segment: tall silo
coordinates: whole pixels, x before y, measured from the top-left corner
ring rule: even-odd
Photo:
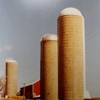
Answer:
[[[41,70],[41,77],[40,75],[41,80],[40,85],[41,83],[41,100],[58,100],[58,67],[57,69],[58,65],[58,61],[57,58],[58,60],[57,52],[58,54],[57,50],[58,52],[57,43],[57,36],[53,34],[48,34],[44,35],[41,41],[41,67],[40,72]]]
[[[17,80],[18,76],[18,65],[16,61],[14,60],[10,60],[12,59],[8,60],[5,62],[6,66],[6,95],[16,95],[17,94],[18,84],[18,78]]]
[[[85,56],[84,45],[84,19],[80,11],[74,8],[67,8],[63,10],[62,10],[58,18],[58,82],[59,100],[83,100],[84,98],[84,69],[85,59],[84,54]]]

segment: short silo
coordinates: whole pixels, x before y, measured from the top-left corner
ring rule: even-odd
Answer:
[[[18,85],[17,87],[18,83],[18,78],[17,80],[18,76],[18,65],[16,61],[14,60],[10,60],[12,59],[8,60],[5,62],[6,66],[6,88],[5,92],[6,90],[6,95],[16,95],[17,93]]]
[[[83,100],[84,98],[84,66],[85,62],[84,53],[84,19],[80,11],[74,8],[67,8],[63,10],[62,10],[58,18],[58,76],[59,100]]]
[[[58,51],[57,48],[58,50],[57,45],[57,36],[54,34],[47,34],[44,36],[43,37],[41,41],[41,68],[40,70],[41,74],[40,79],[41,77],[41,84],[40,82],[41,86],[41,100],[58,100],[58,68],[57,70],[58,65],[58,61],[57,58],[58,60],[57,51]]]

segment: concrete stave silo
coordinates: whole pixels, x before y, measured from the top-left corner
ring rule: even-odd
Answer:
[[[57,70],[58,65],[57,58],[58,60],[57,52],[58,54],[57,50],[58,52],[57,48],[58,50],[57,45],[57,36],[53,34],[47,34],[42,38],[41,43],[41,71],[40,69],[41,73],[41,77],[40,75],[41,81],[41,87],[40,85],[41,89],[41,100],[58,100],[58,68]]]
[[[5,62],[6,66],[6,95],[16,95],[17,94],[18,84],[18,66],[17,61],[13,60],[9,59],[11,60],[8,60]]]
[[[58,18],[58,86],[59,90],[58,96],[59,94],[59,100],[83,100],[84,98],[84,65],[85,64],[84,57],[84,27],[83,25],[84,19],[81,13],[77,9],[73,8],[67,8],[62,11],[61,12]]]

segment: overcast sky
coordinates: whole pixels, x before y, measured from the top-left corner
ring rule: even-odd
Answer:
[[[60,12],[65,8],[70,7],[74,7],[80,10],[83,15],[85,19],[85,35],[86,41],[85,39],[86,51],[86,85],[87,89],[92,97],[100,97],[100,0],[0,0],[0,71],[1,75],[5,75],[5,60],[8,58],[12,58],[18,62],[18,83],[19,87],[23,86],[23,83],[28,83],[32,81],[34,81],[40,78],[40,40],[43,36],[44,35],[48,33],[52,33],[57,34],[57,18]]]

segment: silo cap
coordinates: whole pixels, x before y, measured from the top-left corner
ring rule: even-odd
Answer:
[[[76,8],[68,7],[70,8],[66,8],[60,12],[59,17],[65,15],[75,15],[82,16],[81,12],[77,9]]]
[[[8,59],[4,61],[7,62],[18,62],[12,59]]]
[[[46,34],[42,37],[41,41],[52,40],[57,40],[57,35],[53,34]]]

